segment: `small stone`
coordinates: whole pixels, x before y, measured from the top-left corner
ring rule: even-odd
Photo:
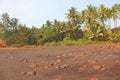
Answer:
[[[57,56],[57,58],[61,58],[61,56]]]
[[[97,66],[93,66],[93,68],[97,70],[101,70],[103,67],[98,65]]]
[[[78,56],[83,56],[87,54],[84,53],[82,53]]]
[[[29,71],[31,72],[27,72],[28,77],[29,76],[33,76],[36,75],[36,71]]]
[[[105,49],[105,46],[104,46],[99,47]]]
[[[62,67],[61,65],[61,68],[68,68],[70,66],[66,64],[65,63]]]
[[[79,63],[80,62],[76,61],[75,64],[78,65]]]
[[[45,69],[46,69],[54,65],[55,64],[50,63],[52,64],[48,64],[46,67],[45,65]]]
[[[24,63],[29,61],[27,60],[29,59],[24,59],[26,58],[22,59],[19,61]]]
[[[81,67],[80,69],[79,67],[79,72],[86,70],[85,68]]]
[[[93,63],[93,64],[97,62],[96,60],[90,60],[87,62]]]
[[[15,56],[10,56],[10,59],[13,59],[14,57]]]
[[[93,66],[94,69],[104,71],[107,69],[101,66],[97,65],[98,66]]]
[[[84,65],[83,66],[79,68],[79,72],[84,71],[88,68],[86,67],[88,66]]]
[[[35,68],[40,66],[39,65],[35,63],[34,63],[30,65],[31,68]]]
[[[37,71],[37,68],[34,68],[33,71]]]
[[[61,59],[57,59],[57,61],[53,64],[57,64],[63,62]]]
[[[62,78],[63,77],[59,76],[54,80],[62,80]]]
[[[50,67],[48,66],[43,67],[46,69]]]
[[[89,80],[101,80],[98,78],[92,78]]]
[[[50,63],[52,64],[48,64],[49,67],[53,66],[55,64]]]
[[[58,66],[54,68],[59,69],[62,67]]]
[[[103,67],[104,68],[99,69],[102,71],[105,71],[107,69]]]
[[[68,55],[64,54],[61,56],[65,57]]]
[[[24,72],[19,73],[22,75],[26,75],[28,73]]]
[[[70,59],[73,61],[77,61],[77,59],[75,58]]]

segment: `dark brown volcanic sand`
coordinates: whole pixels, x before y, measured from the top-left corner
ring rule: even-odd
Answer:
[[[10,49],[6,48],[4,49],[0,49],[0,80],[120,80],[120,44],[108,44],[104,45],[91,45],[71,46],[61,46],[51,47],[31,48],[24,48]]]

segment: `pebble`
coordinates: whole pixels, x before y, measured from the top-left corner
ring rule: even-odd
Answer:
[[[24,72],[19,73],[22,75],[26,75],[28,73]]]
[[[34,63],[30,65],[29,66],[29,67],[34,68],[39,67],[39,65],[35,63]]]
[[[29,71],[31,72],[27,72],[26,75],[31,76],[32,76],[36,75],[36,71]]]
[[[87,54],[84,53],[82,53],[78,56],[85,56]]]
[[[56,80],[62,80],[62,77],[60,76],[55,79]]]
[[[22,59],[19,61],[24,63],[29,61],[27,60],[29,59],[24,59],[26,58]]]
[[[63,60],[59,59],[58,58],[54,64],[57,64],[63,62]]]
[[[67,68],[70,66],[66,64],[65,64],[61,66],[62,69]]]
[[[106,68],[98,65],[97,66],[93,66],[94,69],[103,71],[108,70]]]
[[[57,58],[61,58],[61,56],[57,56]]]
[[[48,65],[44,67],[46,69],[54,65],[55,64],[50,63],[52,64],[48,64]]]
[[[79,67],[79,72],[86,70],[85,68],[81,67],[80,69]]]
[[[14,59],[14,56],[10,56],[10,59]]]
[[[24,75],[32,76],[36,75],[36,71],[31,71],[29,72],[22,72],[19,74]]]
[[[98,78],[91,78],[93,79],[89,79],[92,80],[101,80]]]
[[[93,64],[97,62],[97,60],[90,60],[87,62],[93,63]]]
[[[93,68],[97,70],[101,70],[103,67],[98,65],[97,66],[93,66]]]

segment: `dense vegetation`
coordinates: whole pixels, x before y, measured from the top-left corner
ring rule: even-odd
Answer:
[[[32,28],[25,26],[27,25],[19,24],[19,20],[16,18],[10,18],[10,17],[7,13],[3,13],[1,16],[0,21],[0,37],[4,40],[6,45],[11,46],[15,46],[34,45],[62,45],[66,44],[70,45],[75,44],[89,43],[109,41],[111,42],[114,41],[119,41],[120,39],[120,31],[115,32],[113,33],[111,29],[111,20],[115,21],[114,22],[114,26],[112,27],[117,27],[117,21],[120,17],[120,4],[115,4],[110,8],[103,6],[105,5],[99,5],[101,6],[97,7],[91,5],[87,6],[87,9],[86,9],[81,12],[77,11],[78,10],[74,7],[71,8],[66,15],[66,17],[67,21],[59,21],[55,19],[56,20],[50,21],[45,21],[47,22],[40,27],[42,28],[37,28],[33,26],[32,27]]]

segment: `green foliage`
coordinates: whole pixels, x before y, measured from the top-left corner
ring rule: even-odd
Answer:
[[[37,42],[39,43],[37,44],[41,46],[44,45],[46,40],[44,38],[40,38]]]
[[[119,31],[115,34],[115,38],[119,40],[120,40],[120,31]]]
[[[56,33],[56,29],[53,27],[46,27],[44,33],[43,34],[43,38],[47,40],[47,42],[54,41],[56,36],[57,36]]]
[[[10,45],[10,47],[22,47],[24,45],[20,44],[14,44]]]
[[[19,25],[18,28],[19,35],[20,39],[20,43],[23,45],[25,45],[27,40],[27,31],[26,33],[27,29],[25,26]]]
[[[18,19],[16,18],[11,18],[7,13],[3,13],[1,16],[0,21],[0,38],[4,39],[6,45],[11,46],[17,47],[27,45],[45,45],[49,46],[54,45],[54,46],[59,45],[74,45],[87,44],[102,43],[111,41],[116,42],[120,41],[120,31],[116,33],[113,33],[111,30],[111,20],[113,20],[116,27],[117,23],[117,19],[119,18],[120,10],[120,6],[119,4],[115,4],[112,8],[108,8],[103,5],[100,5],[100,7],[96,7],[88,4],[87,9],[86,9],[81,12],[77,11],[78,10],[74,7],[71,7],[66,15],[67,20],[62,22],[55,19],[56,20],[52,21],[47,20],[45,24],[40,28],[35,28],[37,27],[32,26],[32,28],[28,27],[25,25],[19,24]],[[107,26],[106,23],[108,20],[109,24]]]
[[[20,44],[20,39],[18,35],[17,34],[13,34],[11,35],[6,38],[5,39],[5,43],[9,46],[13,45],[14,44]]]
[[[120,31],[117,32],[112,35],[112,41],[115,42],[120,42]]]

